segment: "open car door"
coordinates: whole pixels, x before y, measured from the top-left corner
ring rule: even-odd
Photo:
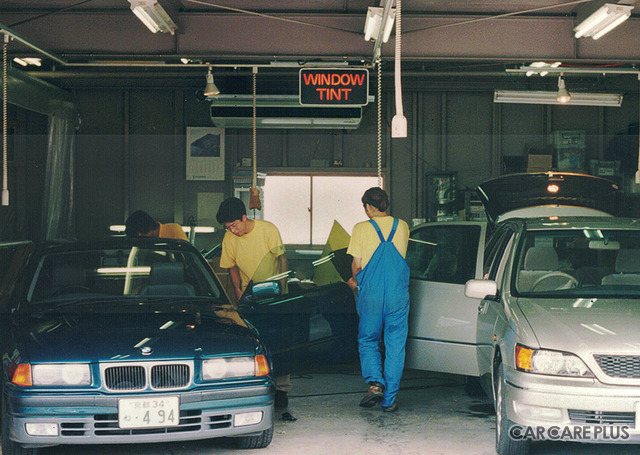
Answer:
[[[410,268],[410,314],[405,366],[412,369],[435,371],[478,377],[476,330],[478,311],[478,301],[464,296],[465,283],[469,280],[483,276],[483,256],[488,224],[481,222],[451,222],[423,223],[412,230],[406,258]]]
[[[239,303],[239,311],[257,330],[271,353],[274,365],[274,374],[278,376],[294,372],[307,371],[319,365],[345,362],[355,360],[357,356],[357,334],[358,322],[354,294],[344,280],[347,266],[349,277],[351,263],[345,252],[350,236],[335,222],[328,241],[319,257],[300,253],[295,250],[287,251],[289,269],[288,273],[265,277],[260,265],[255,275],[263,275],[261,280],[252,280]],[[266,258],[267,263],[273,259]]]

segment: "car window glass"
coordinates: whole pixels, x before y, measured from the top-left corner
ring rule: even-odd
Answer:
[[[416,229],[411,233],[406,258],[410,268],[411,278],[445,283],[462,284],[475,277],[475,268],[481,227],[477,225],[431,225]]]
[[[29,301],[37,302],[67,298],[71,296],[75,299],[85,298],[142,296],[147,297],[170,296],[183,297],[210,297],[219,298],[222,294],[220,286],[207,263],[196,252],[167,250],[156,248],[132,248],[84,250],[53,253],[45,255],[40,261],[35,272],[29,294]]]
[[[0,311],[6,311],[7,309],[9,300],[16,287],[16,282],[19,278],[19,274],[29,257],[33,249],[32,242],[8,242],[0,245]]]
[[[495,259],[498,252],[499,247],[503,244],[505,235],[507,235],[507,231],[505,227],[505,229],[499,229],[490,237],[486,247],[485,252],[483,263],[483,278],[488,279],[491,266]]]
[[[507,262],[510,255],[509,254],[513,246],[514,236],[512,231],[508,231],[507,235],[505,236],[506,240],[504,247],[501,251],[503,251],[496,256],[496,261],[494,261],[496,268],[494,273],[495,275],[494,279],[498,285],[499,292],[502,288],[504,274]]]
[[[520,295],[541,295],[551,298],[572,295],[583,297],[632,297],[640,291],[640,230],[600,229],[590,227],[583,229],[554,229],[529,231],[525,234],[514,263],[514,272],[515,292]]]
[[[496,280],[500,264],[508,244],[514,232],[506,228],[497,234],[496,242],[491,245],[492,249],[485,262],[485,271],[484,275],[486,279]]]

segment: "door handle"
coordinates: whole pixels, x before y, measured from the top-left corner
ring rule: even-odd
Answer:
[[[481,314],[486,314],[487,310],[487,306],[488,302],[485,300],[483,300],[478,307],[478,313]]]

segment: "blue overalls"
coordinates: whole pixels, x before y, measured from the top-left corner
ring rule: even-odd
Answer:
[[[384,407],[391,406],[399,389],[405,358],[405,347],[408,329],[409,295],[408,287],[409,281],[409,268],[407,262],[398,251],[392,241],[398,225],[398,219],[394,219],[393,225],[389,237],[385,240],[379,227],[373,220],[369,220],[377,232],[381,242],[364,268],[356,276],[358,284],[357,309],[360,319],[358,341],[362,374],[367,383],[375,381],[384,385],[384,399],[380,404]],[[383,374],[379,343],[384,329],[385,358]]]

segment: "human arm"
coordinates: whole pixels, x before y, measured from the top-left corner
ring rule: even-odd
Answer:
[[[352,288],[350,289],[356,290],[358,285],[357,276],[358,273],[362,270],[361,263],[361,258],[357,257],[353,257],[353,259],[351,267],[352,272],[352,276],[347,282],[347,284]]]
[[[240,273],[237,267],[238,266],[234,266],[229,269],[229,275],[231,279],[233,285],[237,300],[239,301],[242,295],[241,282]]]
[[[279,273],[284,273],[288,271],[288,263],[286,254],[282,254],[278,257],[278,261]],[[286,285],[288,280],[288,276],[284,276],[280,281],[281,287],[281,292],[283,295],[286,291]]]

